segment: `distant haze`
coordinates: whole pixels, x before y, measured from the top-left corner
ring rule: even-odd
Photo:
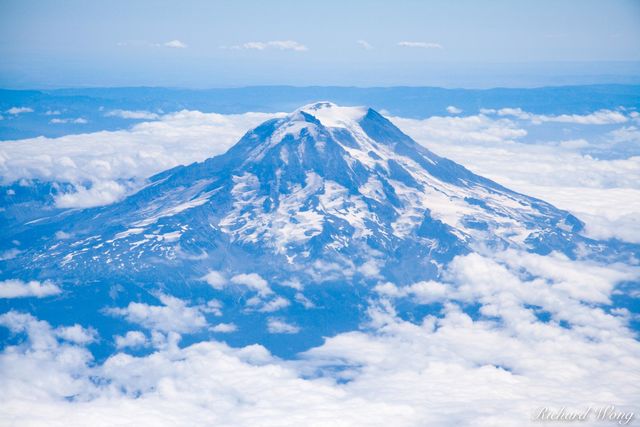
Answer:
[[[640,2],[629,0],[593,1],[458,1],[400,2],[327,0],[322,2],[191,1],[187,3],[160,1],[64,1],[4,0],[0,5],[0,88],[40,88],[110,86],[158,86],[204,88],[283,84],[310,85],[482,87],[523,87],[574,84],[613,83],[640,83]]]

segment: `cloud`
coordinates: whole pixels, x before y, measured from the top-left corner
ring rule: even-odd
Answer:
[[[68,327],[61,327],[56,329],[56,336],[59,338],[69,342],[81,345],[86,345],[90,343],[95,342],[97,337],[97,332],[91,328],[87,329],[82,327],[81,325],[76,324]]]
[[[463,112],[463,110],[454,106],[448,106],[446,109],[447,112],[451,114],[459,114]]]
[[[106,310],[107,313],[116,316],[122,316],[128,321],[132,323],[140,324],[148,329],[166,332],[189,333],[194,332],[205,327],[207,323],[205,318],[197,307],[191,307],[187,306],[186,302],[175,297],[167,295],[159,295],[159,299],[163,305],[159,306],[141,303],[131,302],[126,308],[110,308]]]
[[[15,259],[22,251],[16,248],[13,248],[0,252],[0,261]]]
[[[247,42],[240,45],[234,45],[227,48],[229,49],[236,50],[240,49],[251,50],[266,50],[271,49],[280,50],[303,51],[307,51],[308,47],[296,41],[290,40],[276,40],[274,41],[265,41],[267,42],[255,41]]]
[[[150,48],[163,48],[180,49],[184,49],[188,47],[188,45],[180,40],[175,39],[162,43],[152,42],[145,40],[133,40],[119,41],[116,45],[120,47],[127,47]]]
[[[139,348],[148,346],[149,344],[148,340],[144,333],[139,331],[129,331],[123,336],[115,336],[114,339],[117,349],[132,348]]]
[[[235,324],[231,323],[220,323],[216,325],[211,327],[210,330],[214,332],[221,333],[231,333],[236,332],[238,328]]]
[[[117,109],[106,113],[105,116],[110,117],[118,117],[126,119],[147,120],[156,120],[160,118],[160,115],[144,110],[136,110],[134,111]]]
[[[296,334],[301,330],[298,326],[288,323],[284,320],[280,318],[269,318],[267,322],[267,329],[269,333],[274,334]]]
[[[599,110],[589,114],[584,115],[576,114],[547,115],[535,114],[526,112],[519,108],[503,108],[496,111],[496,114],[500,116],[511,116],[523,120],[528,120],[535,124],[539,124],[547,122],[565,123],[569,123],[585,125],[600,125],[626,123],[629,118],[619,111],[605,110]]]
[[[401,47],[413,48],[432,49],[443,49],[442,45],[438,43],[429,42],[415,41],[401,41],[396,44]]]
[[[163,46],[171,48],[177,48],[182,49],[187,48],[187,45],[181,41],[179,40],[173,39],[175,40],[168,41],[164,43],[163,42]]]
[[[31,425],[53,420],[67,426],[123,424],[162,425],[170,418],[172,424],[255,425],[256,419],[266,425],[281,425],[284,419],[293,424],[391,425],[405,427],[420,425],[526,425],[539,407],[558,406],[579,409],[615,404],[620,410],[633,410],[637,406],[640,365],[640,344],[628,326],[630,314],[624,310],[609,310],[592,301],[608,301],[619,283],[638,279],[638,268],[571,260],[559,254],[548,256],[508,251],[487,255],[472,254],[455,258],[444,270],[442,282],[424,282],[404,288],[389,284],[378,300],[369,301],[368,319],[360,330],[336,334],[292,361],[281,361],[259,345],[232,348],[220,342],[207,341],[179,347],[176,335],[152,333],[156,348],[152,354],[137,357],[117,352],[101,363],[96,362],[81,344],[60,339],[60,330],[28,314],[13,311],[0,316],[0,324],[27,338],[0,352],[0,376],[4,379],[0,395],[0,421]],[[395,305],[402,298],[413,299],[418,305],[440,301],[442,310],[428,310],[426,315],[409,321],[397,315]],[[272,317],[266,326],[274,333],[296,333],[300,329],[283,318]],[[145,334],[131,331],[119,342],[147,343]],[[418,296],[420,288],[433,297],[421,300]],[[221,333],[234,328],[218,324]]]
[[[34,280],[27,282],[17,279],[7,279],[9,280],[0,281],[0,299],[31,297],[42,298],[53,295],[61,294],[62,290],[50,281],[39,282]]]
[[[640,145],[640,130],[635,126],[625,126],[620,128],[613,130],[609,133],[611,141],[615,144],[633,144]]]
[[[14,115],[17,115],[25,113],[30,113],[35,111],[31,108],[27,107],[12,107],[7,110],[6,109],[6,113]]]
[[[257,311],[264,312],[274,312],[287,307],[290,305],[290,301],[282,297],[278,296],[267,302]]]
[[[205,281],[215,289],[218,290],[222,290],[227,283],[227,279],[225,278],[223,274],[217,271],[211,271],[203,277],[204,282]]]
[[[113,181],[99,181],[88,188],[82,185],[76,185],[76,192],[56,195],[54,199],[57,207],[62,208],[85,208],[106,205],[110,204],[122,199],[127,193],[130,188],[129,186]]]
[[[251,289],[256,291],[259,295],[264,296],[268,295],[273,293],[266,280],[259,275],[255,273],[248,274],[240,274],[233,276],[230,280],[231,283],[238,285],[243,285]]]
[[[366,50],[372,50],[373,48],[373,46],[371,44],[364,40],[357,40],[356,43],[361,47]]]
[[[387,283],[376,285],[374,291],[386,297],[394,299],[398,298],[409,297],[421,304],[427,304],[443,300],[447,294],[447,289],[445,285],[434,281],[421,281],[408,286],[398,287],[392,283]]]
[[[89,121],[81,117],[79,118],[55,118],[50,120],[49,123],[54,124],[66,124],[70,123],[77,124],[87,124]]]

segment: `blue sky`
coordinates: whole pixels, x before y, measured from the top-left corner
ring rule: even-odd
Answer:
[[[434,85],[454,87],[519,86],[577,83],[638,81],[640,73],[640,2],[627,0],[593,1],[381,1],[190,1],[69,1],[1,0],[0,11],[0,87],[42,87],[156,85],[190,87],[220,87],[265,84],[322,85]]]

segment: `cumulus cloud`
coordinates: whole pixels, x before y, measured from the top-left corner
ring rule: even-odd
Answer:
[[[248,274],[239,274],[232,277],[230,281],[234,284],[239,285],[243,285],[251,289],[256,291],[259,295],[264,296],[268,295],[273,293],[267,281],[258,274],[254,273]]]
[[[357,40],[356,43],[361,47],[366,50],[372,50],[373,48],[373,46],[371,44],[364,40]]]
[[[443,46],[441,44],[432,42],[414,41],[401,41],[396,44],[401,47],[413,48],[430,49],[443,49]]]
[[[254,41],[243,43],[244,44],[230,46],[229,49],[238,50],[238,49],[251,50],[259,50],[261,51],[271,49],[277,50],[306,51],[308,50],[308,47],[296,41],[292,40],[276,40],[272,41]]]
[[[224,275],[220,272],[216,271],[211,271],[203,277],[204,282],[205,281],[215,289],[218,290],[222,290],[227,283],[228,282]]]
[[[76,192],[56,195],[54,199],[57,206],[61,208],[86,208],[110,204],[123,198],[131,186],[126,183],[122,184],[114,181],[99,181],[87,188],[82,185],[76,185]]]
[[[448,106],[446,109],[447,112],[451,114],[459,114],[463,112],[463,110],[454,106]]]
[[[174,40],[168,41],[164,43],[163,42],[163,46],[171,48],[175,48],[182,49],[187,48],[187,44],[179,40],[175,39]]]
[[[59,294],[63,291],[57,286],[49,281],[40,282],[34,280],[27,282],[17,279],[9,279],[4,281],[0,281],[0,298],[18,298],[31,297],[42,298],[53,295]]]
[[[114,340],[117,349],[132,348],[134,349],[148,346],[149,344],[148,340],[146,336],[143,332],[139,331],[129,331],[123,336],[115,336]]]
[[[627,325],[631,315],[625,310],[609,310],[594,301],[609,301],[618,283],[638,279],[638,269],[622,265],[605,265],[571,260],[559,254],[547,256],[509,251],[489,255],[472,254],[455,258],[444,270],[442,282],[423,282],[405,287],[388,284],[378,288],[380,299],[369,302],[369,318],[360,330],[337,334],[293,361],[280,361],[258,344],[235,349],[213,340],[179,348],[176,335],[153,333],[156,350],[147,356],[135,357],[120,352],[101,363],[96,363],[81,344],[60,339],[60,330],[25,313],[11,312],[0,316],[0,322],[14,334],[24,334],[27,340],[0,353],[0,374],[4,380],[0,392],[0,422],[31,424],[54,420],[67,426],[125,424],[153,425],[176,424],[255,425],[256,418],[266,425],[332,424],[413,426],[418,425],[527,425],[539,407],[585,408],[615,405],[621,410],[636,410],[639,397],[640,345]],[[439,301],[441,308],[411,322],[396,314],[395,301],[406,297],[421,305]],[[267,321],[271,333],[299,333],[299,327],[275,316]],[[145,334],[128,332],[120,343],[147,343]],[[230,332],[234,327],[218,325],[218,332]]]
[[[381,284],[375,286],[374,291],[386,297],[393,299],[405,297],[409,297],[419,303],[426,304],[442,300],[447,294],[447,288],[443,284],[433,281],[421,281],[408,286],[398,287],[392,283],[389,282]]]
[[[30,107],[14,106],[5,111],[7,112],[6,113],[13,115],[17,115],[25,113],[30,113],[35,111]]]
[[[267,329],[269,333],[274,334],[295,334],[299,332],[300,328],[293,324],[287,322],[281,318],[269,318],[267,322]]]
[[[57,337],[63,340],[73,343],[82,345],[86,345],[95,341],[97,337],[97,333],[94,329],[90,328],[85,328],[80,325],[76,324],[68,327],[61,327],[56,329],[55,333]]]
[[[290,305],[290,301],[285,298],[278,296],[265,303],[260,307],[258,311],[263,312],[274,312],[287,307]]]
[[[207,323],[205,318],[197,307],[189,307],[186,302],[176,297],[161,294],[158,297],[163,305],[150,305],[143,303],[131,302],[127,307],[121,308],[110,308],[105,311],[111,315],[124,317],[127,321],[141,325],[149,329],[165,332],[188,333],[196,331],[205,327]]]
[[[210,329],[212,332],[223,333],[230,333],[234,332],[238,329],[236,325],[232,323],[220,323],[216,325],[211,327]]]
[[[127,110],[115,109],[117,110],[112,110],[106,113],[105,116],[110,117],[118,117],[126,119],[147,120],[156,120],[160,118],[160,115],[144,110],[138,110],[130,111],[132,110]]]

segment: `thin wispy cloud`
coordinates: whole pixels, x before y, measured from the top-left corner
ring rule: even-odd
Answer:
[[[129,40],[118,42],[116,46],[125,47],[144,47],[161,48],[184,49],[188,47],[187,44],[177,39],[173,39],[165,42],[160,43],[156,42],[151,42],[144,40]]]
[[[187,48],[187,45],[183,42],[179,40],[175,39],[174,40],[168,41],[163,44],[163,46],[171,48],[177,48],[182,49]]]
[[[373,48],[373,46],[371,44],[364,40],[357,40],[356,43],[364,49],[367,50],[372,50]]]
[[[237,45],[233,45],[228,47],[222,46],[221,48],[225,49],[240,50],[242,49],[247,50],[266,50],[270,49],[279,50],[304,51],[309,50],[308,47],[294,40],[276,40],[272,41],[252,41]]]
[[[7,113],[12,115],[16,115],[26,113],[30,113],[34,111],[32,108],[26,107],[12,107],[5,111]]]
[[[401,47],[413,48],[432,49],[442,49],[444,48],[441,44],[432,42],[414,41],[401,41],[396,44]]]

